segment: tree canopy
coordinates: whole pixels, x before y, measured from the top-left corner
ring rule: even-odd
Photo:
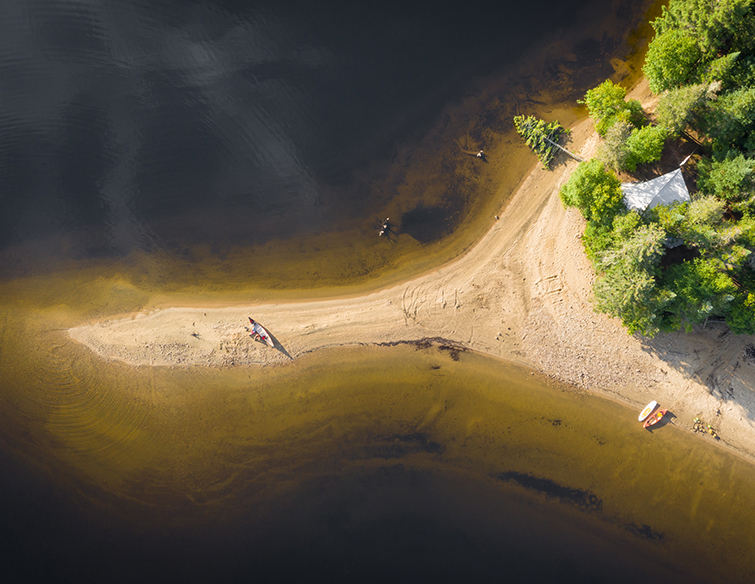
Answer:
[[[653,24],[657,34],[648,47],[644,69],[652,91],[661,94],[654,116],[649,121],[638,102],[626,99],[627,90],[608,80],[587,92],[583,101],[603,140],[596,158],[578,165],[559,192],[563,205],[577,207],[587,221],[582,241],[596,272],[594,292],[596,310],[618,317],[629,331],[651,336],[661,331],[684,330],[716,320],[725,321],[735,334],[755,334],[755,0],[673,0]],[[635,172],[639,165],[658,161],[668,140],[695,140],[694,155],[684,169],[691,169],[691,202],[658,205],[643,212],[626,210],[617,172]]]
[[[578,102],[586,105],[589,115],[595,122],[595,129],[601,136],[605,136],[607,132],[615,123],[624,122],[638,128],[645,124],[645,117],[641,105],[638,100],[625,101],[626,89],[607,80],[605,82],[586,92],[584,100]]]
[[[658,35],[649,47],[646,56],[643,72],[648,79],[651,90],[656,93],[669,89],[676,88],[693,79],[701,54],[695,39],[679,30],[671,29]]]
[[[569,131],[562,127],[558,121],[546,122],[533,116],[515,116],[513,120],[516,130],[526,143],[538,156],[545,168],[548,168],[557,149],[556,145],[561,137],[567,135]]]
[[[560,196],[563,203],[568,206],[577,207],[588,221],[597,221],[610,222],[615,214],[623,207],[623,199],[620,181],[612,171],[606,170],[602,162],[594,159],[578,165],[560,191]]]
[[[673,0],[667,7],[663,7],[662,15],[651,23],[659,36],[673,29],[682,32],[695,41],[701,54],[706,57],[716,56],[735,50],[745,50],[752,47],[754,42],[752,32],[755,28],[755,14],[753,10],[753,0]]]

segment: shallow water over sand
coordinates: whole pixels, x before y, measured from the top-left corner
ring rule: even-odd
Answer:
[[[123,582],[166,571],[188,581],[231,580],[237,577],[286,581],[325,574],[336,581],[492,578],[504,570],[519,582],[634,582],[638,563],[667,582],[745,582],[752,573],[755,468],[669,423],[651,433],[636,423],[636,412],[602,398],[564,390],[511,365],[447,347],[420,344],[323,351],[285,367],[268,369],[186,370],[104,364],[82,347],[66,341],[55,311],[4,313],[2,361],[3,495],[5,550],[11,575],[80,575],[73,580]],[[52,559],[41,567],[32,561],[40,556]],[[42,320],[52,329],[36,333]]]

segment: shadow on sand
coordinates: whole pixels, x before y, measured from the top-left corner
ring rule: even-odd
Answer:
[[[752,336],[733,334],[723,322],[708,323],[707,327],[697,326],[689,333],[680,332],[660,333],[653,338],[640,338],[645,351],[663,361],[670,368],[695,381],[707,389],[708,393],[722,405],[726,403],[736,403],[742,410],[742,414],[755,421],[755,341]]]
[[[266,331],[273,343],[273,348],[277,350],[284,355],[293,361],[294,359],[278,339],[265,327]],[[248,333],[252,339],[257,342],[267,346],[267,343],[256,336],[256,334],[252,332]]]
[[[663,416],[663,418],[655,424],[644,429],[648,431],[648,432],[653,433],[667,425],[672,423],[672,419],[678,418],[673,412],[669,411]]]

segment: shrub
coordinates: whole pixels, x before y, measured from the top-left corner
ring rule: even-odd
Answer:
[[[595,122],[596,131],[604,137],[609,128],[619,121],[624,121],[635,127],[641,127],[645,121],[645,116],[640,103],[636,100],[625,101],[626,89],[614,84],[609,79],[598,86],[586,92],[584,100],[578,102],[586,105],[589,115]]]
[[[627,154],[625,162],[625,167],[631,172],[635,172],[637,164],[653,162],[660,159],[662,154],[664,145],[667,135],[667,131],[664,127],[656,126],[645,126],[645,127],[633,130],[626,142]]]
[[[588,221],[596,221],[610,224],[616,214],[624,207],[620,181],[612,171],[607,171],[602,163],[595,159],[579,164],[559,192],[563,205],[577,207]]]

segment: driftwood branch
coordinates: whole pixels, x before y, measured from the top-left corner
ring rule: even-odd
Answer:
[[[559,145],[558,144],[547,137],[544,136],[543,138],[552,145],[556,147],[567,154],[568,155],[577,160],[581,162],[585,162],[585,160],[573,153]]]

